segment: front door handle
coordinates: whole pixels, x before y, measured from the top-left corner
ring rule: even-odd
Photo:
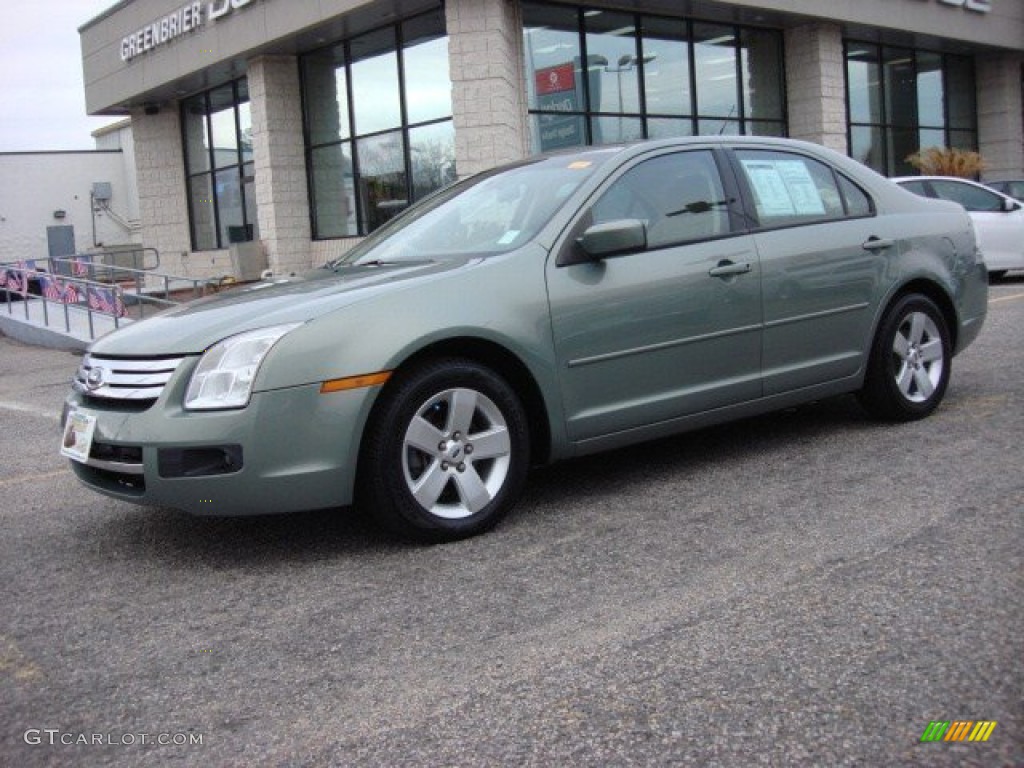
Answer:
[[[876,251],[886,249],[895,246],[895,241],[891,239],[885,239],[875,236],[871,236],[862,245],[863,250]]]
[[[741,274],[749,273],[751,270],[751,265],[749,262],[745,263],[736,263],[726,259],[719,262],[717,266],[709,270],[709,276],[716,277],[729,277]]]

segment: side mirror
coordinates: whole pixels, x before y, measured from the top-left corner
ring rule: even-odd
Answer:
[[[1021,209],[1021,204],[1012,200],[1008,199],[1003,199],[1002,211],[1007,212],[1013,212]]]
[[[627,254],[645,249],[647,245],[646,223],[638,219],[621,219],[601,223],[590,226],[576,241],[578,248],[591,259],[599,259]]]

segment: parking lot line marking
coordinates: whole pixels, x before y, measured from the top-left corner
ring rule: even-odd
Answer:
[[[33,473],[0,479],[0,487],[26,482],[36,481],[40,479],[55,477],[66,474],[70,472],[70,468],[63,468],[63,469],[40,473]]]
[[[1024,298],[1024,292],[1019,294],[1014,294],[997,298],[991,299],[989,300],[989,304],[999,303]]]
[[[50,420],[59,421],[60,415],[48,409],[41,408],[27,404],[9,401],[0,401],[0,410],[7,410],[31,414]]]

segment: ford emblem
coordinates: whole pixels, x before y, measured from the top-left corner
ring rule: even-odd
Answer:
[[[94,367],[88,373],[85,381],[87,389],[93,392],[103,386],[105,372],[102,367]]]

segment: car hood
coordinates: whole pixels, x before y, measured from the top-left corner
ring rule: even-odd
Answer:
[[[452,270],[463,268],[476,259],[462,258],[445,260],[321,268],[297,277],[259,283],[183,304],[142,321],[133,323],[94,342],[90,350],[96,354],[142,356],[198,354],[223,338],[252,329],[308,321],[386,291],[396,290]]]

